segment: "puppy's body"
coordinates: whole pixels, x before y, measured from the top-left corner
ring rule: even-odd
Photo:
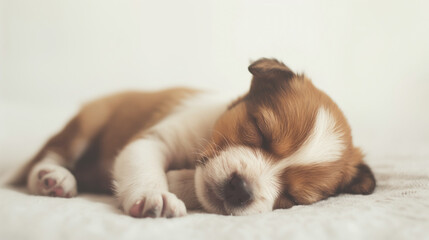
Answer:
[[[262,59],[248,67],[254,76],[250,92],[233,102],[208,93],[189,89],[173,89],[157,92],[127,92],[103,98],[89,103],[66,126],[59,134],[51,138],[25,169],[22,175],[26,179],[29,190],[34,194],[67,197],[77,195],[77,189],[99,192],[114,191],[124,211],[133,217],[172,217],[184,215],[186,211],[183,199],[188,208],[202,206],[205,210],[216,213],[240,215],[268,211],[274,208],[287,208],[297,204],[309,204],[342,192],[369,194],[374,190],[375,182],[371,171],[362,161],[362,154],[353,146],[349,127],[340,110],[328,96],[314,87],[308,79],[301,75],[296,75],[284,65],[276,60]],[[171,171],[168,176],[170,180],[170,192],[166,172],[175,169],[192,169],[196,170]]]

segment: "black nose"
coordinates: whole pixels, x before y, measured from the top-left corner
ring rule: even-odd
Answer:
[[[237,206],[247,204],[252,198],[252,193],[250,188],[246,181],[245,181],[240,177],[238,175],[234,174],[232,178],[225,185],[224,193],[225,195],[225,200],[230,204],[234,206]]]

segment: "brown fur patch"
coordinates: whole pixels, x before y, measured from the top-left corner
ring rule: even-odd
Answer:
[[[336,193],[336,190],[342,178],[343,165],[335,162],[333,163],[322,164],[307,166],[289,166],[284,172],[281,178],[284,188],[282,193],[291,196],[296,204],[310,204],[328,197]]]
[[[375,177],[374,176],[370,168],[366,164],[362,163],[356,167],[357,169],[357,173],[353,178],[351,182],[346,186],[344,188],[342,191],[346,193],[357,194],[363,194],[365,195],[370,194],[374,191],[376,183]]]
[[[306,204],[310,204],[340,193],[367,194],[371,193],[374,189],[375,185],[375,179],[371,171],[367,165],[362,162],[362,155],[359,149],[353,148],[346,151],[341,159],[335,162],[305,166],[291,166],[285,169],[285,170],[280,178],[284,186],[282,194],[277,201],[275,208],[282,208],[285,201],[290,205]]]

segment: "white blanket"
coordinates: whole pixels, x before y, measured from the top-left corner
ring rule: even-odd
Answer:
[[[17,189],[4,186],[0,187],[0,240],[17,239],[148,239],[231,239],[235,240],[254,239],[429,239],[429,156],[410,156],[373,157],[369,155],[367,161],[374,171],[377,181],[377,187],[374,193],[368,196],[354,195],[341,195],[307,206],[296,206],[290,209],[243,217],[224,216],[202,213],[190,213],[185,217],[174,219],[136,219],[126,216],[117,208],[113,197],[84,194],[72,199],[54,198],[28,195],[24,189]],[[4,176],[37,150],[46,137],[58,128],[68,116],[69,112],[63,114],[59,111],[48,111],[40,113],[40,109],[26,109],[28,114],[38,110],[39,117],[32,121],[23,120],[19,106],[1,106],[0,111],[3,115],[0,121],[0,174]]]

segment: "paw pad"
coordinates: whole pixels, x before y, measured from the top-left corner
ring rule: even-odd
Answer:
[[[130,216],[137,218],[148,218],[168,217],[166,218],[174,217],[178,217],[186,215],[186,208],[183,202],[179,199],[173,194],[168,192],[162,193],[151,193],[145,193],[141,200],[139,200],[132,205],[128,212]]]
[[[56,197],[64,197],[68,198],[77,195],[77,187],[76,180],[72,174],[66,169],[60,166],[56,165],[43,165],[35,167],[29,176],[28,185],[30,191],[35,194],[40,195]]]

